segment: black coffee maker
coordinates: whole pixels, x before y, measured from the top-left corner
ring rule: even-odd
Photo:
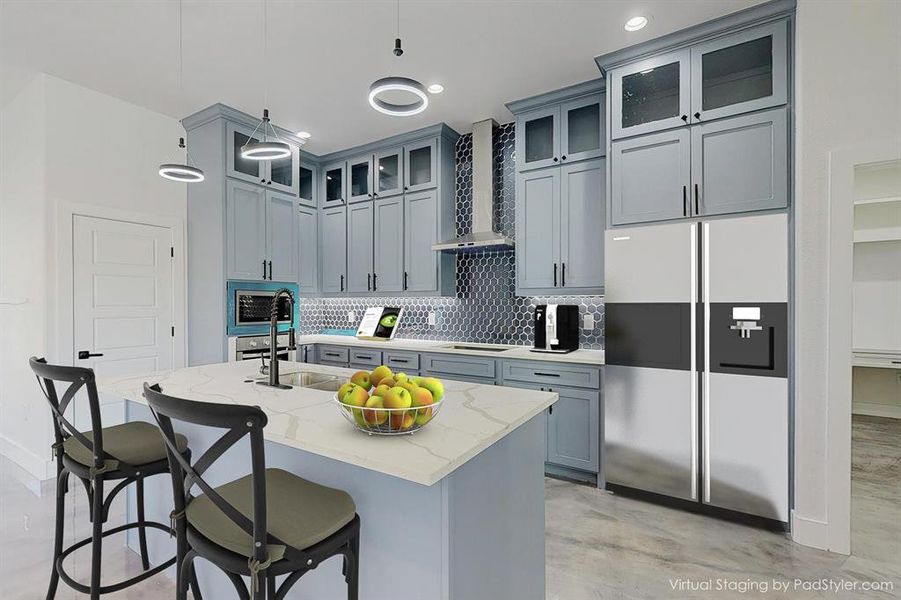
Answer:
[[[533,352],[566,353],[579,349],[579,305],[566,305],[550,304],[548,305],[537,305],[534,312],[534,339]]]

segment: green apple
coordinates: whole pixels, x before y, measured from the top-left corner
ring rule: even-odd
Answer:
[[[402,383],[408,381],[409,378],[407,374],[403,372],[398,372],[398,373],[394,375],[394,378],[397,383]]]
[[[363,410],[363,417],[367,425],[381,425],[385,423],[388,418],[388,412],[384,410],[375,410],[384,408],[384,399],[380,396],[371,396],[366,402],[365,407]]]
[[[370,397],[367,391],[361,387],[354,385],[351,389],[347,391],[341,399],[342,403],[347,405],[360,407],[364,406]]]
[[[419,386],[430,391],[435,402],[440,402],[444,395],[444,387],[442,383],[439,379],[431,377],[426,377],[419,382]]]
[[[354,388],[358,386],[351,382],[347,382],[340,387],[337,393],[337,398],[343,402],[343,400],[347,393]]]
[[[375,386],[379,385],[382,379],[393,376],[393,374],[390,368],[384,365],[380,365],[373,370],[370,374],[370,381],[371,385]]]
[[[405,409],[410,407],[412,403],[412,396],[408,390],[400,386],[396,386],[392,388],[383,396],[385,408],[398,409]]]

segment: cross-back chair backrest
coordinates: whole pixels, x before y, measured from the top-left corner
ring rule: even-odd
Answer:
[[[104,451],[103,443],[101,415],[94,371],[88,368],[48,364],[44,358],[31,357],[29,363],[50,406],[53,419],[55,440],[54,447],[60,452],[63,443],[72,436],[93,453],[94,470],[102,470],[108,460],[121,464],[118,459]],[[65,416],[65,412],[82,388],[85,390],[89,406],[92,435],[90,439],[77,429]],[[57,395],[56,382],[68,385],[62,395]]]
[[[175,514],[182,514],[193,498],[192,489],[196,486],[233,522],[253,538],[255,559],[261,563],[267,560],[267,547],[272,545],[290,547],[267,532],[265,464],[263,430],[268,420],[264,412],[258,407],[192,401],[165,395],[159,385],[144,383],[144,395],[164,436],[173,484],[175,507]],[[230,448],[246,435],[250,440],[252,481],[253,485],[253,520],[249,519],[226,500],[203,478],[203,474]],[[173,420],[209,427],[228,430],[216,441],[192,464],[178,452]]]

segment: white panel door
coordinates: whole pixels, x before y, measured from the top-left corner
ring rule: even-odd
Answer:
[[[173,262],[169,252],[173,242],[173,231],[168,228],[76,215],[73,226],[74,296],[74,334],[73,365],[94,368],[99,377],[144,373],[174,367],[174,349]],[[79,352],[85,351],[96,356],[79,359]]]

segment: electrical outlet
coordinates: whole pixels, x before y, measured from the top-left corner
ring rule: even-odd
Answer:
[[[588,331],[594,330],[595,324],[594,316],[589,313],[583,314],[582,325],[582,329]]]
[[[430,311],[427,317],[427,321],[428,325],[433,327],[436,326],[436,313]]]
[[[355,311],[350,310],[352,311],[348,311],[347,315],[349,324],[350,323],[354,323],[356,322]]]

